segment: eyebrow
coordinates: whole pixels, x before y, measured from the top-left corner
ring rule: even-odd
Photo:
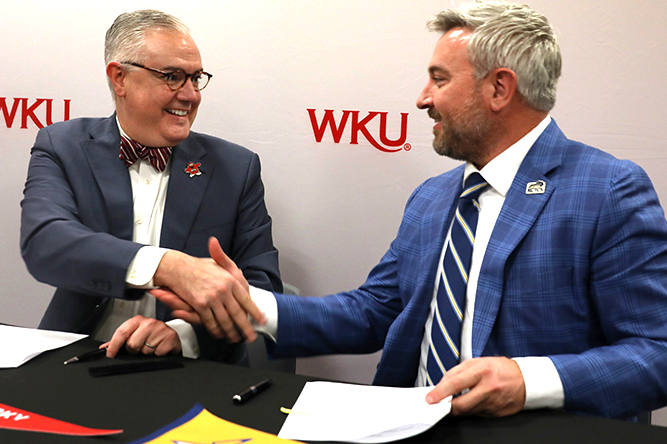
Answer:
[[[431,65],[430,67],[429,65],[428,71],[430,75],[438,74],[449,75],[449,71],[445,68],[440,66],[435,65]]]
[[[168,66],[166,67],[160,68],[161,71],[169,72],[176,71],[182,71],[188,74],[188,73],[185,69],[178,67],[172,66]],[[203,68],[201,67],[197,69],[192,73],[202,72],[203,70]]]

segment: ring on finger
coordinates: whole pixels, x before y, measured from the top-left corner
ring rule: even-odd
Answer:
[[[156,347],[156,346],[148,344],[150,343],[145,342],[144,345],[149,348],[151,349],[155,349]]]

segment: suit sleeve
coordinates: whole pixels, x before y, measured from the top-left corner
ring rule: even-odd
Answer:
[[[106,233],[100,223],[105,208],[96,197],[97,189],[84,155],[75,142],[70,142],[69,146],[55,146],[48,127],[39,131],[32,151],[22,204],[21,223],[21,251],[28,269],[37,280],[54,286],[86,294],[117,297],[140,296],[139,292],[126,292],[125,275],[129,264],[141,245]]]
[[[382,349],[389,329],[392,323],[400,313],[402,306],[396,287],[397,283],[395,276],[396,265],[394,253],[391,248],[378,265],[374,267],[363,286],[358,289],[324,297],[306,297],[283,295],[276,295],[278,307],[278,323],[277,344],[269,344],[270,353],[275,357],[292,356],[310,356],[324,354],[370,353]]]
[[[563,383],[566,410],[617,417],[629,417],[640,411],[651,410],[667,403],[667,294],[667,223],[650,180],[639,167],[624,161],[615,176],[601,209],[589,259],[591,266],[589,289],[592,310],[597,312],[600,325],[591,327],[591,338],[601,329],[605,346],[595,347],[580,354],[551,356]]]

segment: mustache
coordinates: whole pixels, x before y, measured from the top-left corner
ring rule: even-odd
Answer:
[[[434,120],[440,120],[440,116],[438,112],[433,108],[428,108],[427,113],[430,118]]]

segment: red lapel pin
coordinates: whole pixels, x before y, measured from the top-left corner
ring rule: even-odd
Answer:
[[[202,174],[200,170],[198,169],[201,167],[201,163],[198,163],[190,162],[184,171],[191,176],[189,177],[198,176]]]

